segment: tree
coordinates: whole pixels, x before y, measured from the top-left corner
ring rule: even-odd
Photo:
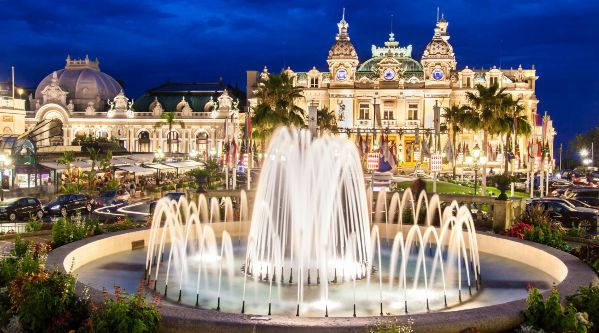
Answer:
[[[463,127],[466,121],[468,110],[467,106],[463,105],[460,106],[456,105],[452,105],[452,106],[444,108],[444,112],[443,116],[445,119],[447,128],[449,132],[449,136],[450,144],[452,151],[452,158],[453,178],[457,177],[456,176],[456,138],[457,134],[461,127]]]
[[[335,112],[332,110],[329,111],[327,107],[325,107],[317,110],[317,124],[320,130],[321,135],[326,131],[327,131],[333,134],[339,133],[337,125]]]
[[[498,131],[500,120],[505,114],[505,108],[502,103],[506,101],[507,94],[504,87],[500,89],[498,85],[494,84],[488,87],[478,84],[476,87],[477,92],[467,92],[466,96],[471,108],[477,115],[478,119],[478,123],[483,132],[483,141],[481,149],[482,156],[486,157],[487,153],[488,142],[489,136]],[[481,187],[482,195],[486,195],[486,179],[487,169],[486,164],[483,164],[482,175],[482,183]]]
[[[96,165],[99,161],[100,163],[101,157],[99,151],[99,149],[92,147],[87,147],[87,151],[90,157],[91,162],[92,162],[90,171],[87,172],[88,188],[88,192],[91,194],[95,185],[97,171],[96,173]]]
[[[216,159],[211,158],[207,160],[204,168],[197,168],[189,171],[187,174],[188,175],[195,178],[198,184],[198,188],[201,192],[202,188],[202,184],[205,183],[208,185],[208,189],[216,189],[222,180],[224,175]]]
[[[66,166],[66,173],[67,177],[65,178],[66,182],[67,183],[71,183],[72,172],[71,168],[72,166],[72,162],[76,161],[75,160],[74,152],[70,151],[65,151],[64,153],[63,151],[63,156],[58,159],[58,164],[62,164]]]
[[[158,129],[163,127],[164,125],[168,126],[168,133],[171,133],[174,125],[178,125],[183,128],[185,127],[183,122],[179,120],[176,119],[176,112],[172,111],[174,112],[163,112],[160,116],[160,117],[163,121],[156,122],[153,127]],[[171,147],[170,143],[167,143],[168,148],[168,152],[170,153]]]
[[[277,127],[282,126],[306,127],[306,115],[304,110],[295,105],[295,100],[302,97],[302,92],[300,88],[293,85],[293,80],[284,73],[280,74],[271,74],[266,78],[258,80],[259,89],[254,93],[258,100],[257,106],[253,108],[254,113],[252,119],[252,136],[262,140],[263,144],[272,134]]]

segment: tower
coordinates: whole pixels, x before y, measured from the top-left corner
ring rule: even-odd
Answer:
[[[431,84],[435,85],[440,84],[449,84],[450,72],[451,70],[455,70],[457,64],[452,46],[448,41],[450,37],[447,32],[448,23],[443,16],[441,19],[437,22],[434,30],[434,34],[432,39],[426,47],[421,60],[424,71],[425,80],[427,85]]]
[[[353,45],[350,41],[348,30],[349,25],[345,19],[345,10],[344,8],[341,20],[337,25],[339,30],[335,42],[330,49],[327,60],[331,77],[331,85],[341,85],[352,84],[355,77],[356,69],[359,63],[356,51]]]

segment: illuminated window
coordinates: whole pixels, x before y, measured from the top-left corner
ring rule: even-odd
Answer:
[[[499,84],[498,83],[498,78],[496,77],[491,77],[490,80],[490,84],[491,86]]]
[[[319,81],[318,77],[311,77],[310,80],[310,88],[318,88],[319,86]]]
[[[385,102],[384,104],[383,119],[386,120],[391,120],[395,119],[394,116],[393,103],[389,102]]]
[[[370,104],[368,103],[360,103],[359,108],[359,119],[362,120],[366,120],[370,119]]]
[[[417,120],[418,118],[418,104],[409,104],[408,107],[408,120]]]

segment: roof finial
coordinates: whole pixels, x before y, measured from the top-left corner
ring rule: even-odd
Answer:
[[[345,7],[343,7],[342,12],[342,20],[345,20]]]
[[[345,17],[345,8],[343,8],[342,17],[341,21],[337,24],[339,31],[339,32],[336,37],[336,40],[345,40],[349,41],[349,37],[347,32],[348,30],[349,24],[346,22]]]
[[[439,15],[440,9],[438,5],[437,7],[437,11],[436,22],[439,22]]]
[[[391,14],[390,21],[390,33],[393,33],[393,22],[394,16],[395,15]]]

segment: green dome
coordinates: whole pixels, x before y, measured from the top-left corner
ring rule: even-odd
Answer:
[[[423,73],[423,69],[420,63],[410,57],[400,56],[393,58],[397,59],[401,64],[402,68],[404,68],[406,74],[410,74]],[[386,57],[378,56],[369,59],[363,63],[358,67],[358,72],[376,72],[379,63]]]

